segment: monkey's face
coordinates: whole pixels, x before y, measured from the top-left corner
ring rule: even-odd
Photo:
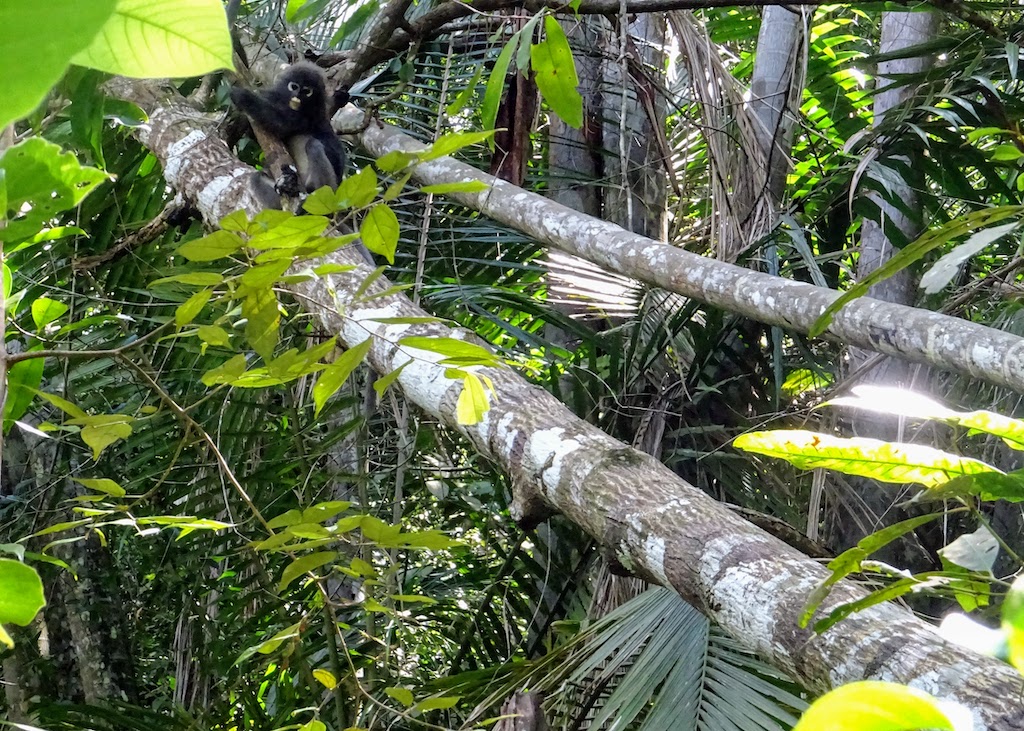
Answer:
[[[312,86],[301,84],[295,81],[289,81],[287,86],[290,95],[289,104],[290,108],[297,111],[305,105],[309,106],[314,102],[315,90]]]

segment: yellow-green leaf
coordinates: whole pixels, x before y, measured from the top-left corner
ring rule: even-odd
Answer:
[[[346,177],[339,186],[335,195],[336,205],[339,210],[343,210],[347,208],[361,208],[370,204],[377,195],[377,175],[371,167],[366,166],[356,174]]]
[[[414,701],[414,697],[411,691],[405,688],[399,687],[389,687],[384,690],[385,694],[397,701],[406,707],[413,705]]]
[[[473,373],[466,373],[463,379],[463,388],[458,398],[456,410],[457,416],[457,422],[461,425],[472,425],[478,423],[489,408],[489,402],[483,385],[480,379]]]
[[[202,341],[208,345],[216,347],[228,347],[230,344],[230,336],[228,332],[219,326],[205,325],[197,328],[197,335]]]
[[[929,487],[937,487],[961,476],[990,472],[1000,474],[999,470],[983,462],[949,453],[923,445],[889,442],[864,438],[843,438],[802,430],[778,430],[744,434],[733,441],[736,448],[786,460],[801,469],[825,468],[891,483],[913,482]]]
[[[119,75],[142,78],[199,76],[219,69],[233,69],[231,40],[222,0],[118,0],[116,9],[87,48],[73,56],[73,62]]]
[[[189,241],[178,247],[175,253],[185,257],[190,261],[204,262],[213,261],[230,256],[242,248],[244,243],[239,234],[226,230],[217,230],[202,238]]]
[[[126,492],[118,483],[113,480],[105,478],[97,479],[74,478],[74,480],[89,489],[98,491],[111,496],[120,498],[125,496]]]
[[[284,569],[278,588],[279,591],[283,591],[295,579],[302,575],[334,561],[337,557],[336,552],[318,552],[303,556],[295,560]]]
[[[31,309],[32,316],[37,329],[41,329],[47,325],[60,317],[68,311],[68,305],[45,297],[39,297],[32,302]]]
[[[328,400],[345,382],[354,369],[362,362],[372,345],[371,341],[367,339],[344,352],[338,359],[324,370],[314,387],[312,392],[315,406],[315,415],[319,414]]]
[[[394,257],[399,237],[400,228],[397,216],[386,204],[381,203],[373,207],[368,213],[361,224],[360,231],[363,243],[370,251],[384,256],[390,263],[394,263]]]
[[[211,298],[213,290],[209,289],[205,289],[195,293],[175,310],[175,323],[179,328],[192,322]]]
[[[420,189],[425,193],[441,194],[458,193],[473,193],[482,192],[488,190],[489,186],[482,181],[478,180],[465,181],[424,186]]]
[[[10,559],[0,559],[0,624],[9,623],[24,626],[28,625],[45,604],[42,582],[34,569],[18,561]]]
[[[314,678],[328,689],[333,690],[337,685],[337,680],[333,673],[327,670],[318,668],[312,671]]]
[[[954,731],[954,726],[946,714],[938,707],[936,699],[924,692],[898,684],[878,681],[860,681],[837,688],[818,699],[807,710],[792,731],[919,731],[923,729],[941,729],[947,731]]]
[[[554,15],[545,16],[545,40],[531,47],[531,64],[539,91],[555,113],[570,126],[579,129],[583,123],[583,100],[577,89],[579,82],[572,53],[565,34]]]

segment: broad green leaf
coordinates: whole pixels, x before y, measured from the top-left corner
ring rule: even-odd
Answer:
[[[303,556],[295,560],[286,567],[282,574],[281,580],[278,586],[278,591],[282,591],[288,587],[288,585],[298,577],[334,561],[337,559],[337,553],[333,552],[318,552]]]
[[[323,276],[333,274],[344,273],[353,271],[356,267],[352,265],[344,265],[332,263],[326,263],[313,268],[313,272],[318,276]]]
[[[351,505],[351,501],[325,501],[327,502],[318,503],[303,509],[301,515],[301,522],[310,523],[322,523],[347,510]]]
[[[954,725],[938,706],[938,701],[927,693],[898,684],[879,681],[859,681],[838,688],[822,696],[807,709],[792,731],[920,731],[924,729],[938,729],[954,731]]]
[[[451,708],[458,704],[461,696],[440,696],[442,697],[428,698],[416,704],[409,712],[423,712],[433,710],[438,710]]]
[[[581,128],[583,123],[583,100],[577,89],[579,82],[572,53],[565,34],[554,15],[546,15],[545,20],[545,40],[531,47],[531,64],[539,91],[555,113],[567,124],[577,129]]]
[[[378,158],[375,162],[378,169],[386,173],[394,173],[404,169],[413,163],[419,160],[419,156],[413,153],[397,150],[393,150]]]
[[[346,177],[340,184],[335,195],[337,210],[344,210],[348,208],[362,208],[370,204],[378,193],[377,176],[372,167],[366,166],[356,174]]]
[[[245,337],[250,346],[266,361],[271,360],[275,348],[279,340],[280,311],[276,297],[271,290],[257,290],[243,300],[242,315],[247,318],[245,330]]]
[[[1003,144],[995,148],[990,155],[991,159],[995,161],[1015,161],[1019,159],[1024,155],[1015,145],[1009,144]]]
[[[65,413],[74,418],[87,418],[88,414],[84,411],[72,403],[56,395],[40,391],[36,394],[61,410]]]
[[[402,704],[403,706],[408,707],[412,706],[415,701],[414,697],[411,691],[405,688],[399,687],[388,687],[384,689],[385,694]]]
[[[118,0],[115,10],[88,47],[73,56],[74,63],[119,75],[139,78],[199,76],[219,69],[233,69],[231,40],[222,0]]]
[[[230,334],[221,327],[212,325],[204,325],[197,328],[197,336],[206,344],[215,347],[230,347]]]
[[[1007,636],[1010,661],[1020,672],[1024,673],[1024,576],[1018,576],[1011,586],[1002,607],[1002,627]]]
[[[410,548],[420,548],[430,550],[443,550],[459,545],[459,542],[452,539],[443,532],[436,530],[423,530],[425,531],[402,532],[393,540],[392,545]]]
[[[501,365],[501,360],[485,348],[477,344],[453,338],[412,336],[399,339],[399,344],[403,346],[436,353],[445,357],[441,364],[465,366],[473,365],[494,366]]]
[[[300,624],[295,624],[280,631],[267,640],[247,651],[235,662],[237,664],[258,651],[261,654],[269,654],[277,650],[284,642],[296,639],[300,636]]]
[[[812,337],[816,337],[825,331],[838,311],[849,302],[866,294],[871,286],[890,277],[923,257],[936,248],[952,239],[1011,217],[1020,217],[1024,212],[1024,206],[1001,206],[978,210],[948,222],[939,228],[925,233],[915,241],[903,248],[884,264],[833,301],[823,312],[807,333]]]
[[[476,193],[485,191],[489,189],[488,185],[482,181],[476,180],[468,181],[424,186],[420,190],[425,193],[441,194],[458,193]]]
[[[238,354],[221,365],[204,373],[201,380],[207,386],[211,386],[219,384],[231,383],[243,374],[246,369],[246,358],[244,354]]]
[[[367,578],[376,576],[376,571],[370,563],[357,557],[352,559],[350,566],[351,571],[357,576]]]
[[[204,237],[190,241],[178,247],[175,253],[183,256],[190,261],[201,262],[213,261],[230,256],[241,249],[244,245],[243,239],[236,233],[224,229],[215,231]]]
[[[182,327],[192,322],[199,314],[211,298],[213,291],[212,289],[205,289],[197,292],[191,296],[183,303],[176,308],[175,313],[175,326]]]
[[[240,279],[242,285],[255,289],[268,289],[274,285],[291,265],[289,260],[285,259],[266,264],[261,264],[251,267],[244,272]]]
[[[324,669],[318,668],[312,671],[314,678],[329,690],[333,690],[337,685],[337,680],[332,672]]]
[[[252,236],[248,243],[249,247],[257,250],[280,249],[294,249],[321,235],[327,228],[330,222],[326,217],[317,215],[303,216],[288,216],[279,220],[266,230]]]
[[[323,538],[327,538],[332,535],[330,531],[323,526],[316,523],[301,523],[287,527],[286,532],[297,538],[314,540]]]
[[[991,572],[999,551],[999,544],[996,538],[988,528],[983,525],[973,532],[961,535],[938,552],[944,564],[950,563],[968,570],[976,572]]]
[[[786,460],[801,469],[813,469],[824,468],[892,483],[914,482],[927,487],[937,487],[963,475],[1000,471],[984,462],[960,456],[923,445],[889,442],[864,438],[843,438],[802,430],[779,430],[744,434],[733,441],[736,448]]]
[[[27,626],[45,604],[42,582],[34,569],[16,560],[0,558],[0,624],[15,624],[21,626]]]
[[[415,603],[437,604],[438,600],[431,597],[421,595],[401,594],[396,595],[390,595],[390,598],[397,602]]]
[[[244,210],[239,210],[233,212],[222,218],[219,225],[222,230],[240,233],[248,232],[249,220]]]
[[[297,731],[326,731],[326,725],[321,721],[313,719],[299,727]]]
[[[374,382],[373,387],[378,396],[382,396],[387,389],[401,374],[405,367],[409,365],[412,361],[410,360],[400,366],[389,373],[381,377]]]
[[[485,129],[493,130],[497,118],[497,114],[506,85],[506,77],[512,59],[521,38],[520,32],[515,32],[497,58],[487,84],[481,110],[482,125]]]
[[[480,132],[454,132],[443,135],[439,138],[425,151],[420,153],[419,157],[423,161],[427,161],[450,155],[455,152],[466,147],[491,139],[495,133],[492,129]]]
[[[13,218],[9,219],[4,234],[4,241],[9,243],[33,236],[50,223],[58,213],[75,207],[100,183],[108,179],[108,175],[101,170],[82,166],[73,154],[63,152],[60,147],[37,136],[33,136],[6,151],[0,159],[0,170],[4,177],[8,199],[7,210],[16,212]],[[9,51],[6,47],[1,57],[7,57]],[[4,0],[5,7],[12,0]],[[5,11],[0,9],[0,18]],[[3,108],[7,110],[6,99]]]
[[[466,373],[463,379],[463,388],[459,395],[456,407],[457,423],[461,425],[471,425],[479,423],[485,413],[489,410],[490,406],[488,398],[482,382],[474,373]]]
[[[325,185],[310,194],[303,203],[302,207],[307,213],[315,215],[328,216],[334,214],[338,209],[335,197],[335,191]]]
[[[39,297],[32,302],[31,309],[32,317],[37,329],[41,329],[57,319],[67,312],[69,308],[66,304],[44,297]]]
[[[303,517],[301,512],[295,509],[291,509],[280,515],[272,519],[268,523],[268,527],[272,529],[294,525],[303,522]]]
[[[189,273],[171,276],[158,279],[150,283],[149,288],[166,284],[177,283],[201,287],[213,287],[222,283],[225,280],[222,274],[215,272],[192,272]]]
[[[89,489],[98,491],[110,496],[119,498],[126,496],[126,490],[113,480],[105,478],[97,479],[74,478],[74,480]]]
[[[42,101],[51,88],[55,86],[68,67],[73,56],[87,47],[111,16],[117,0],[45,0],[3,0],[0,4],[0,68],[0,129],[32,112]]]
[[[11,366],[7,374],[7,398],[4,404],[3,417],[6,429],[9,422],[21,418],[28,409],[41,383],[45,362],[43,358],[33,358],[17,362]]]
[[[70,420],[68,424],[79,424],[84,425],[80,433],[82,440],[93,449],[93,458],[98,459],[103,450],[110,445],[131,435],[133,429],[131,424],[133,418],[122,415],[96,415]]]
[[[393,264],[400,231],[398,219],[395,213],[385,204],[381,203],[371,208],[363,220],[360,229],[360,235],[365,246],[372,252],[384,256],[389,262]]]
[[[315,416],[319,414],[330,397],[334,395],[347,379],[352,372],[364,359],[373,343],[368,339],[347,350],[333,363],[326,368],[314,386],[312,391],[315,405]]]

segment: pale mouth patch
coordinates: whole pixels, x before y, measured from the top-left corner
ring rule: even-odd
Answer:
[[[301,100],[297,97],[292,97],[289,102],[290,109],[297,110],[301,107]]]

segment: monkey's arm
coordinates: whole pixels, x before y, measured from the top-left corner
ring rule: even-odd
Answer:
[[[233,86],[230,93],[233,104],[250,118],[253,124],[262,128],[268,133],[285,143],[292,136],[303,131],[301,118],[288,107],[287,100],[279,105],[274,98],[267,99],[247,89]]]

